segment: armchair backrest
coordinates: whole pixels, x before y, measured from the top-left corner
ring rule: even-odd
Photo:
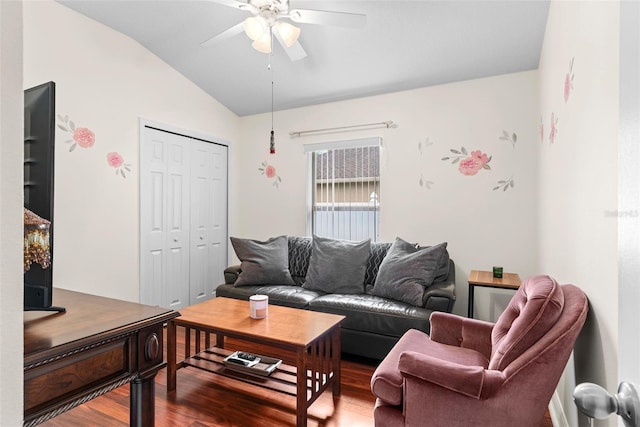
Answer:
[[[502,371],[512,362],[538,341],[556,324],[562,313],[564,306],[564,294],[560,286],[553,278],[545,275],[539,275],[527,279],[518,290],[507,307],[493,327],[491,339],[492,347],[489,369]]]

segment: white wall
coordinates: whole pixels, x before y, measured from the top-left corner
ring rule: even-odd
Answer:
[[[22,87],[22,2],[0,2],[0,202],[0,306],[0,385],[0,426],[16,426],[22,424],[23,410],[22,368],[23,362],[23,325],[22,321],[23,291],[22,253],[23,215],[23,148],[21,142],[23,138],[23,103],[24,97]]]
[[[458,299],[454,311],[463,314],[467,308],[467,276],[470,269],[488,269],[497,264],[524,277],[536,273],[536,226],[537,180],[537,72],[532,71],[347,101],[275,112],[276,155],[268,154],[268,138],[271,127],[271,114],[242,117],[237,157],[243,160],[236,164],[235,187],[231,215],[236,219],[229,235],[256,238],[264,238],[281,234],[305,235],[306,159],[302,149],[304,143],[350,139],[369,136],[383,136],[381,177],[381,241],[391,241],[397,236],[426,245],[447,241],[450,254],[457,264]],[[460,150],[464,146],[468,152],[480,150],[492,157],[489,170],[481,170],[474,176],[462,175],[455,164],[440,159],[452,156],[451,149]],[[289,132],[379,122],[393,120],[398,128],[353,131],[290,139]],[[258,170],[264,161],[273,164],[281,181],[277,187]],[[500,180],[512,178],[516,184],[513,188],[493,190]],[[515,144],[500,139],[504,130],[518,135]],[[477,307],[488,307],[490,303],[482,303],[480,294]],[[479,317],[490,317],[492,313],[479,311]],[[431,181],[429,189],[425,183]]]
[[[541,269],[563,282],[574,282],[585,291],[590,301],[590,311],[583,335],[575,348],[575,382],[596,382],[611,391],[617,390],[618,317],[617,225],[618,221],[617,187],[619,98],[619,2],[587,2],[555,1],[551,3],[540,65],[540,114],[544,128],[544,138],[540,145],[539,181],[540,201],[539,207],[540,233],[539,256]],[[574,405],[571,398],[574,386],[571,375],[565,375],[566,383],[561,388],[564,408],[571,426],[577,424]],[[568,73],[573,75],[573,86],[566,101],[564,94],[565,77]],[[553,144],[549,137],[552,113],[557,119],[557,134]],[[614,425],[616,418],[612,417],[597,425]]]
[[[139,236],[138,181],[138,121],[140,117],[232,141],[237,139],[238,117],[136,42],[51,0],[24,3],[24,88],[53,80],[56,84],[56,110],[79,128],[86,128],[93,132],[95,143],[87,149],[77,145],[72,152],[73,134],[56,128],[55,236],[54,286],[133,301],[139,301],[138,240]],[[125,178],[106,162],[109,152],[119,152],[131,171],[122,168]],[[58,118],[57,124],[69,128],[70,123]]]

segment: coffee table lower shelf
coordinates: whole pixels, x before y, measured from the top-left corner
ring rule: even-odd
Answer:
[[[182,367],[192,367],[216,374],[235,379],[278,392],[293,396],[297,396],[297,368],[293,366],[282,363],[269,376],[246,373],[229,367],[224,364],[223,359],[233,352],[228,350],[216,347],[211,347],[186,359],[181,362]],[[333,373],[326,374],[320,373],[315,373],[323,378],[316,378],[316,384],[325,384],[333,377]],[[307,400],[313,395],[312,390],[312,383],[311,372],[307,371]]]

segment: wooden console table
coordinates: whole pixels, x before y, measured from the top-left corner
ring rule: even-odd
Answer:
[[[503,289],[511,289],[516,290],[520,287],[521,283],[519,275],[514,273],[504,273],[502,278],[494,278],[492,271],[485,271],[471,270],[468,281],[469,290],[468,297],[468,318],[473,318],[474,304],[474,290],[475,286]]]
[[[154,426],[155,374],[165,366],[163,354],[163,324],[180,314],[175,311],[54,288],[53,303],[66,308],[66,313],[36,312],[24,312],[24,426],[31,426],[41,423],[98,396],[127,383],[131,383],[130,402],[130,425],[135,426]]]

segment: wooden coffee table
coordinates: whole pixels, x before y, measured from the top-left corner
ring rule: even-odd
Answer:
[[[340,323],[344,320],[344,316],[270,305],[268,317],[263,319],[251,319],[248,301],[219,297],[179,310],[182,316],[169,320],[167,330],[167,391],[176,390],[176,373],[178,369],[190,366],[280,392],[296,397],[297,426],[307,426],[307,409],[330,385],[334,395],[340,395]],[[224,337],[229,337],[261,344],[273,350],[268,356],[278,357],[279,351],[293,352],[296,356],[295,366],[281,364],[271,375],[266,377],[250,375],[225,367],[223,360],[231,351],[224,349]],[[185,359],[177,363],[176,356],[176,327],[185,327]],[[194,352],[191,343],[192,331],[195,331]],[[210,334],[215,335],[215,346],[211,346]]]

